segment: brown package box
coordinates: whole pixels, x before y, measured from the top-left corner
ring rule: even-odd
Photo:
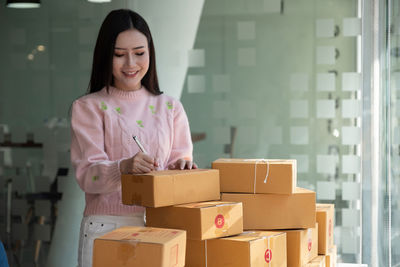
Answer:
[[[296,188],[295,193],[291,195],[273,194],[253,194],[223,193],[222,196],[222,201],[226,201],[243,202],[243,222],[245,230],[262,229],[260,230],[282,229],[305,228],[310,228],[315,226],[316,220],[316,215],[315,192],[301,188]]]
[[[325,256],[317,256],[317,257],[310,261],[306,266],[307,267],[325,267],[326,263],[325,258]]]
[[[195,202],[214,200],[220,200],[219,174],[218,170],[204,169],[194,169],[192,170],[174,170],[156,171],[139,175],[122,175],[121,179],[122,187],[122,203],[128,205],[139,205],[147,207],[160,207]]]
[[[296,160],[272,160],[240,159],[218,159],[212,163],[212,168],[220,171],[221,192],[257,193],[291,194],[295,192],[297,176]]]
[[[319,225],[319,231],[318,250],[318,254],[323,255],[327,255],[328,251],[334,244],[333,238],[334,220],[334,204],[321,204],[317,203],[316,208],[316,219]]]
[[[288,266],[293,267],[301,267],[308,263],[314,258],[318,256],[318,224],[314,224],[314,228],[303,229],[289,230],[285,230],[287,238],[287,262]]]
[[[337,257],[337,249],[336,245],[333,245],[329,250],[329,251],[325,257],[326,263],[326,267],[336,267]]]
[[[185,266],[186,238],[186,231],[178,230],[144,227],[121,227],[94,240],[93,255],[93,267],[108,267],[149,266],[156,267]]]
[[[253,232],[248,232],[235,236],[209,240],[200,241],[187,239],[186,262],[186,267],[218,267],[222,266],[237,267],[254,267],[258,266],[281,267],[287,266],[286,243],[286,233],[258,231]]]
[[[155,208],[146,208],[146,226],[170,228],[186,230],[188,239],[198,240],[202,240],[239,234],[243,232],[243,212],[242,203],[238,202],[229,202],[213,201],[209,202],[204,202],[185,204],[167,207]]]

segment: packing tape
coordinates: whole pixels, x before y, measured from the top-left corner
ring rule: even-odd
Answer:
[[[131,246],[131,250],[133,247],[133,250],[125,251],[118,250],[120,253],[120,255],[118,255],[118,258],[122,259],[124,262],[128,262],[130,259],[135,258],[136,258],[137,246],[139,245],[140,241],[141,240],[127,240],[129,245]]]
[[[256,192],[256,188],[257,172],[257,164],[259,164],[261,162],[266,163],[266,165],[267,169],[265,178],[263,182],[266,183],[269,175],[269,164],[268,160],[264,159],[247,159],[244,161],[255,161],[254,180],[254,186],[253,191],[254,195]]]

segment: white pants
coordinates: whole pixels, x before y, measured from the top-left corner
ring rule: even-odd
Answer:
[[[117,228],[124,226],[144,226],[144,214],[135,214],[131,216],[105,216],[101,215],[87,216],[83,217],[81,224],[79,245],[78,256],[78,267],[92,267],[92,260],[93,246],[94,240],[98,237],[103,235]]]

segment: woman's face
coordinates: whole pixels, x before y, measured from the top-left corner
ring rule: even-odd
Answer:
[[[113,62],[113,68],[114,86],[119,89],[124,90],[138,90],[141,86],[141,81],[147,72],[149,67],[149,55],[148,42],[146,36],[137,30],[135,29],[130,29],[120,33],[117,37],[114,51]]]

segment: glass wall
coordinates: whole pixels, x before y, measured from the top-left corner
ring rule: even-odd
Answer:
[[[0,212],[0,231],[2,239],[12,244],[14,261],[22,264],[64,262],[68,267],[75,263],[80,222],[85,198],[76,184],[69,163],[69,109],[73,100],[85,93],[88,83],[95,39],[101,22],[110,10],[118,8],[131,8],[143,15],[150,24],[155,42],[161,88],[165,93],[181,99],[189,118],[194,144],[195,161],[203,168],[209,168],[216,158],[297,158],[298,185],[316,191],[318,203],[334,203],[336,208],[334,233],[340,262],[369,264],[373,266],[400,266],[400,139],[399,135],[400,97],[400,0],[190,0],[113,0],[109,3],[96,4],[83,1],[43,1],[39,9],[17,10],[0,5],[0,68],[0,180],[3,190]],[[46,199],[33,199],[38,192],[53,192],[64,195],[54,206]],[[14,204],[9,226],[7,222],[7,195]],[[24,147],[13,147],[3,143],[9,139],[16,144],[31,144]],[[13,181],[12,196],[7,194],[9,181]],[[58,180],[58,192],[54,187],[54,180]]]
[[[338,246],[341,262],[361,262],[361,230],[360,225],[361,203],[361,143],[362,129],[361,84],[361,21],[358,1],[300,0],[272,1],[206,1],[204,6],[193,50],[189,51],[189,66],[181,99],[188,113],[192,131],[206,134],[206,139],[195,143],[195,157],[202,167],[210,167],[212,161],[221,157],[250,158],[297,158],[298,176],[298,185],[317,191],[317,202],[336,204],[335,242]]]
[[[387,149],[387,181],[385,184],[387,195],[385,205],[385,209],[388,219],[388,239],[387,254],[390,266],[400,266],[400,129],[399,124],[400,120],[400,23],[400,1],[396,0],[391,0],[387,2],[387,23],[386,27],[387,39],[387,43],[385,67],[385,73],[389,82],[386,84],[387,108],[387,122],[388,122],[386,139]]]

